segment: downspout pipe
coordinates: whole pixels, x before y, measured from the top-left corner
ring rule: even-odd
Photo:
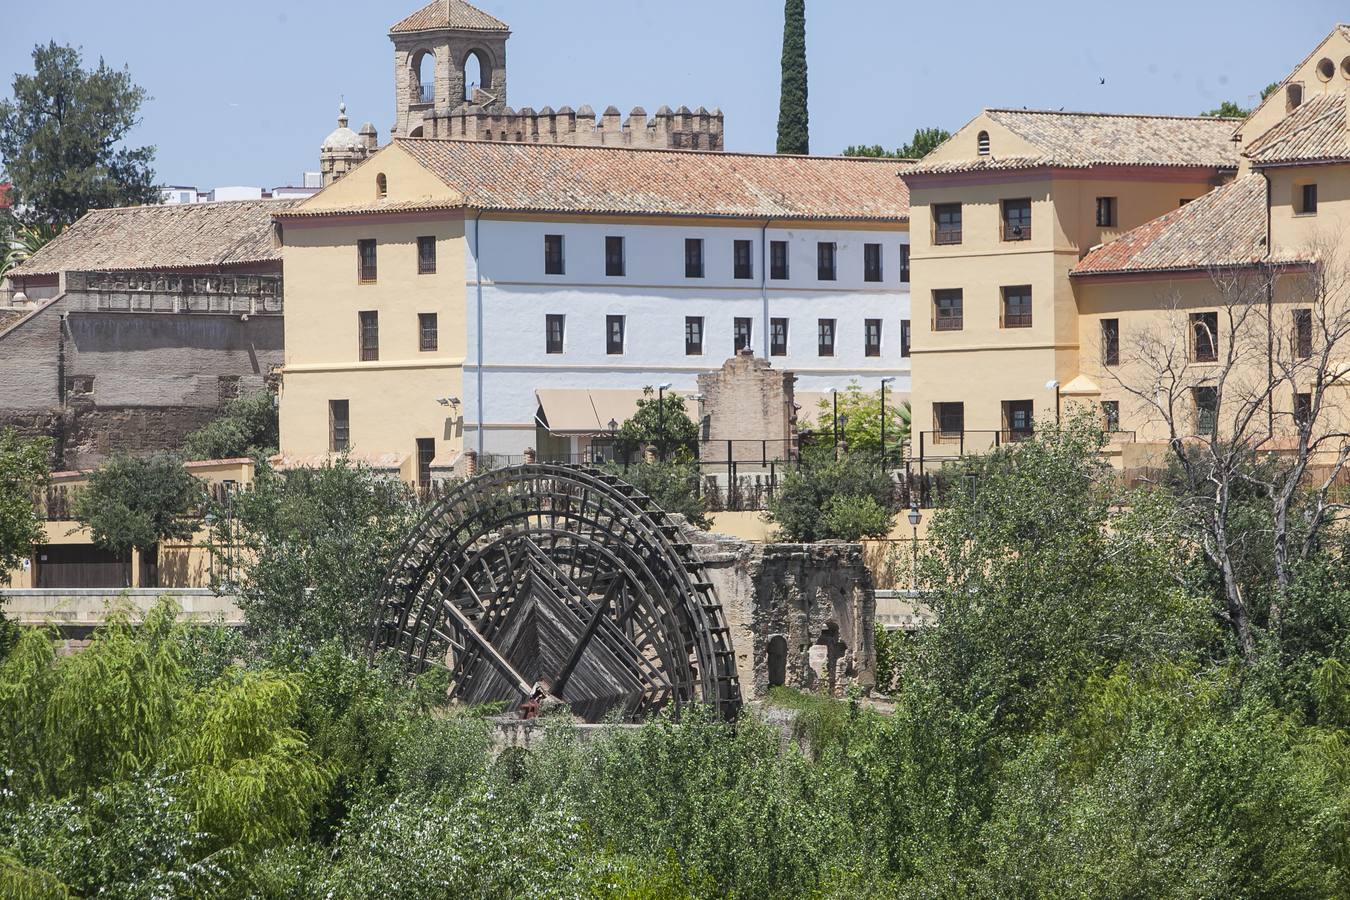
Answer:
[[[484,379],[483,368],[485,339],[484,334],[483,284],[482,272],[483,260],[481,245],[481,223],[482,209],[475,211],[474,246],[476,289],[475,313],[476,323],[476,355],[475,359],[476,381],[476,413],[477,451],[481,459],[484,452],[485,439],[484,432]]]
[[[762,325],[761,329],[762,337],[763,356],[766,360],[770,358],[770,331],[769,302],[767,294],[768,261],[767,250],[767,229],[774,219],[769,218],[765,220],[761,228],[761,262],[760,271],[762,311]]]
[[[1268,386],[1274,384],[1274,373],[1273,354],[1274,350],[1273,333],[1273,294],[1274,290],[1273,267],[1266,268],[1266,279],[1267,345]],[[1265,253],[1267,260],[1272,256],[1271,240],[1272,230],[1271,202],[1273,188],[1269,173],[1263,169],[1261,173],[1265,182],[1266,192]],[[1268,438],[1274,438],[1274,398],[1270,397],[1267,403],[1268,421]]]

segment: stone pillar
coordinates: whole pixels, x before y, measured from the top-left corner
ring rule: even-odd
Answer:
[[[525,465],[533,465],[537,463],[537,452],[535,448],[526,448],[523,453],[523,460]]]
[[[475,450],[470,450],[465,453],[465,475],[466,479],[470,479],[476,476],[478,472],[478,454]]]

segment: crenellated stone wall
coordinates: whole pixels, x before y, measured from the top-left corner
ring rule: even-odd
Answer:
[[[616,107],[610,106],[598,117],[589,105],[574,111],[569,105],[556,110],[546,106],[538,112],[528,106],[517,111],[509,107],[468,105],[451,110],[436,110],[426,117],[422,136],[437,138],[659,149],[680,149],[718,151],[724,150],[724,117],[719,109],[709,111],[702,107],[692,111],[685,105],[674,111],[664,105],[650,118],[642,107],[633,108],[626,120]]]

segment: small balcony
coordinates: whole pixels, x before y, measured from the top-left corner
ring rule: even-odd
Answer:
[[[934,245],[957,245],[962,243],[962,227],[959,224],[955,225],[939,225],[934,228]]]
[[[1005,219],[1002,223],[1002,241],[1007,242],[1030,241],[1032,234],[1032,228],[1030,222]]]
[[[433,83],[422,83],[414,85],[413,94],[413,103],[418,104],[431,105],[435,99],[435,87]]]

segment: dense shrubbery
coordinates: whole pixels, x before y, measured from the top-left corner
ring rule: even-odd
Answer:
[[[275,394],[265,390],[231,400],[220,417],[192,433],[185,440],[183,455],[189,460],[207,460],[263,456],[275,453],[279,443],[279,419]]]
[[[772,702],[798,710],[797,743],[747,715],[734,727],[695,714],[678,726],[665,719],[583,740],[560,720],[535,750],[492,755],[487,724],[469,712],[443,709],[444,681],[350,660],[339,642],[265,641],[262,656],[225,632],[176,628],[164,608],[138,629],[116,622],[81,655],[56,659],[44,634],[26,632],[0,665],[0,895],[299,897],[477,897],[1331,897],[1350,893],[1350,672],[1346,556],[1337,545],[1301,569],[1279,630],[1263,630],[1259,664],[1247,665],[1213,611],[1215,586],[1166,493],[1125,496],[1096,462],[1093,430],[1071,424],[971,464],[972,487],[935,515],[923,566],[939,627],[885,643],[892,709],[777,693]],[[1256,564],[1248,588],[1254,597],[1266,588]]]

